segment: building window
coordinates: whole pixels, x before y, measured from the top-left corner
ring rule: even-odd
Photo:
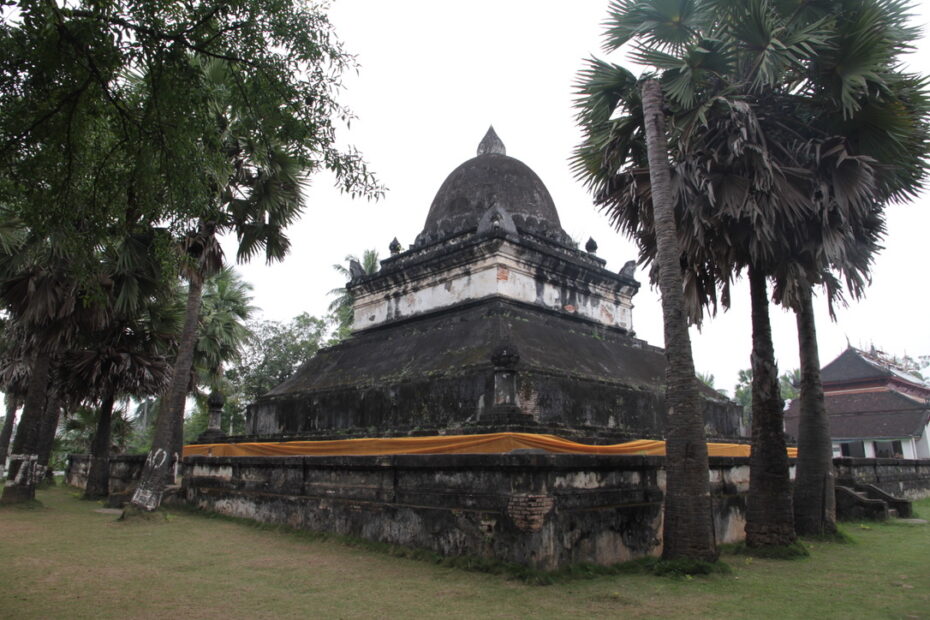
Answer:
[[[845,457],[857,457],[861,458],[865,457],[864,442],[862,441],[853,441],[849,442],[844,442],[840,443],[841,455]]]
[[[876,458],[902,458],[903,454],[901,441],[897,440],[892,441],[877,441],[873,442]]]

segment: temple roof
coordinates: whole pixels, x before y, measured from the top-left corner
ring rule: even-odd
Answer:
[[[418,245],[431,243],[447,237],[477,229],[481,216],[497,206],[511,216],[517,231],[547,238],[565,244],[571,240],[562,228],[556,208],[549,192],[539,177],[524,163],[507,155],[503,143],[491,126],[479,146],[476,157],[465,162],[452,171],[442,184],[431,205],[423,231],[418,238]]]
[[[825,394],[825,404],[829,420],[830,434],[834,441],[841,439],[866,439],[899,438],[922,435],[930,419],[930,405],[921,399],[887,388]],[[794,399],[785,414],[785,427],[788,434],[797,437],[799,424],[800,406],[799,399]]]
[[[822,380],[825,385],[840,384],[870,380],[882,380],[895,379],[912,384],[917,387],[926,389],[930,388],[924,380],[907,372],[895,364],[893,359],[879,352],[867,352],[849,346],[841,355],[822,368],[821,373]]]

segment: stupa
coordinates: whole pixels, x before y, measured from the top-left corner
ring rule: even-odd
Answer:
[[[595,443],[662,437],[666,415],[664,400],[665,362],[663,350],[634,337],[631,301],[641,285],[634,278],[635,261],[630,261],[618,272],[607,270],[593,240],[580,250],[562,228],[556,207],[542,180],[527,166],[507,153],[492,127],[480,143],[476,156],[457,167],[442,184],[431,205],[422,231],[406,252],[395,242],[377,274],[367,275],[357,268],[347,288],[354,297],[354,331],[349,339],[320,351],[290,378],[256,401],[249,409],[248,432],[253,438],[296,439],[484,433],[506,431],[543,432]],[[708,388],[704,392],[707,437],[731,440],[740,436],[740,408]]]

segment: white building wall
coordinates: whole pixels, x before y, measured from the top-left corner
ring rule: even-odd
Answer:
[[[930,424],[928,424],[920,437],[915,440],[915,458],[925,459],[930,458]]]
[[[864,440],[864,454],[865,458],[875,458],[874,444],[872,440]]]
[[[534,265],[521,260],[505,245],[499,253],[469,264],[452,267],[441,273],[431,274],[397,288],[379,291],[358,296],[353,309],[355,329],[366,329],[389,321],[451,306],[467,301],[498,296],[584,317],[605,325],[632,331],[632,289],[618,292],[611,288],[587,284],[561,286],[552,282],[537,282]]]

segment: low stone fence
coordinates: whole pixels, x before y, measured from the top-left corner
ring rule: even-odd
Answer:
[[[180,500],[209,511],[271,523],[433,550],[441,554],[491,557],[549,570],[576,563],[610,564],[661,552],[662,505],[665,487],[664,457],[527,453],[442,455],[241,457],[187,457],[184,463]],[[744,538],[745,498],[748,491],[749,469],[747,458],[714,457],[709,460],[716,542],[737,542]],[[838,484],[855,482],[873,484],[892,494],[914,498],[930,495],[930,461],[840,458],[835,461]],[[142,471],[144,454],[111,458],[111,494],[129,493]],[[69,485],[85,486],[89,456],[71,455],[66,475]]]
[[[91,458],[89,454],[69,454],[67,458],[67,464],[65,470],[65,481],[68,485],[83,489],[86,488]]]
[[[512,454],[324,457],[188,457],[182,492],[188,502],[201,508],[233,516],[433,550],[445,555],[478,555],[549,569],[582,562],[610,564],[661,552],[662,497],[665,479],[662,457],[510,453]],[[717,542],[731,542],[741,539],[744,526],[744,496],[748,488],[748,460],[716,457],[711,464]]]
[[[111,495],[128,493],[134,489],[140,477],[147,455],[140,455],[115,455],[110,457],[109,464],[109,491]],[[69,454],[65,474],[65,480],[67,484],[80,488],[86,488],[91,458],[88,454]]]
[[[859,458],[844,457],[834,459],[834,464],[837,484],[852,486],[856,483],[861,484],[871,484],[894,496],[909,499],[918,499],[930,496],[930,459],[911,460],[907,459],[893,459]]]

